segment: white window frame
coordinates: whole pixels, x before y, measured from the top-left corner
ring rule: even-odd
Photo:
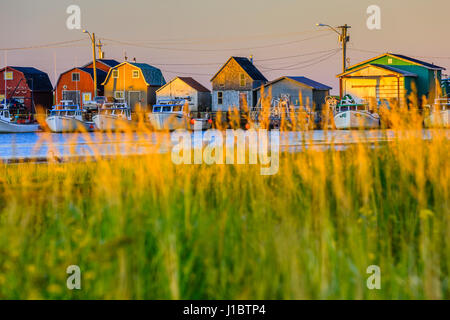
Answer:
[[[80,78],[81,78],[80,72],[74,72],[71,74],[72,82],[80,82]],[[78,75],[78,80],[74,80],[74,75]]]
[[[91,101],[92,101],[92,93],[90,92],[83,92],[82,95],[82,99],[83,103],[85,103]],[[85,99],[85,94],[86,96],[89,95],[89,99]]]
[[[117,99],[123,100],[125,97],[125,92],[123,91],[115,91],[114,94],[114,98]],[[120,97],[118,97],[117,94],[120,93],[123,95]]]
[[[219,105],[223,105],[223,91],[218,91],[217,94],[217,104]],[[220,94],[220,98],[219,96]]]
[[[140,78],[140,74],[139,70],[132,70],[132,78],[134,79],[138,79]],[[137,76],[135,76],[135,73],[137,73]]]
[[[14,75],[13,71],[8,71],[4,72],[4,80],[14,80]],[[8,75],[11,75],[11,77],[8,77]]]
[[[119,78],[119,71],[117,70],[112,70],[112,78],[117,79]]]

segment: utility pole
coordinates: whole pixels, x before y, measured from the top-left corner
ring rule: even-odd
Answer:
[[[317,26],[322,27],[327,27],[337,33],[339,37],[339,42],[341,43],[342,47],[342,73],[345,73],[347,69],[347,61],[346,63],[347,55],[347,42],[349,42],[350,38],[348,34],[348,29],[352,28],[346,24],[342,26],[339,26],[336,28],[326,24],[318,23]],[[342,100],[343,94],[342,81],[340,78],[340,96]],[[340,28],[340,31],[336,30]]]
[[[343,61],[343,73],[346,72],[347,68],[346,69],[347,61],[346,63],[347,53],[347,42],[349,42],[350,38],[348,35],[348,29],[351,28],[351,27],[346,24],[343,26],[339,26],[338,29],[341,29],[340,37],[340,41],[342,45]]]
[[[87,33],[89,35],[91,42],[93,58],[93,65],[94,83],[94,100],[97,96],[97,81],[96,62],[96,48],[95,33],[94,33],[91,35],[87,30],[83,30],[83,33]]]
[[[101,42],[101,40],[98,40],[98,44],[97,45],[98,49],[98,53],[99,59],[104,59],[104,53],[102,49],[103,45]]]

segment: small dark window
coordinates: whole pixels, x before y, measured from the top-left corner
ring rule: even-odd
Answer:
[[[222,105],[223,103],[223,92],[219,91],[218,93],[217,91],[217,101],[218,105]]]
[[[80,80],[80,73],[76,72],[77,73],[72,73],[72,81],[75,82],[79,82]]]

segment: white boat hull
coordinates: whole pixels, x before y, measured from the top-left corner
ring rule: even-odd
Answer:
[[[35,132],[39,130],[39,125],[37,124],[20,124],[12,123],[2,120],[0,120],[0,133],[24,133]]]
[[[425,126],[430,127],[448,127],[450,126],[449,121],[449,116],[450,110],[443,110],[445,111],[434,112],[429,115],[425,120]]]
[[[189,122],[187,117],[183,115],[179,114],[161,113],[149,113],[149,119],[150,123],[155,130],[167,130],[171,131],[179,129],[189,129]]]
[[[371,129],[380,127],[380,119],[378,115],[379,114],[360,111],[347,110],[349,111],[338,112],[334,117],[334,120],[336,129]]]
[[[75,132],[92,131],[94,128],[94,124],[86,122],[76,119],[72,117],[58,116],[50,116],[46,118],[46,122],[48,126],[52,132],[60,133],[65,132]]]
[[[113,116],[100,114],[98,114],[93,117],[93,120],[97,128],[102,131],[124,131],[131,130],[132,128],[132,124],[133,124],[132,120],[121,118]]]

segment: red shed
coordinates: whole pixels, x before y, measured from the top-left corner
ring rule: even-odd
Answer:
[[[111,59],[97,59],[96,62],[96,68],[104,71],[107,73],[112,68],[120,64],[118,61]],[[93,68],[93,62],[91,62],[83,66],[83,68]]]
[[[87,68],[81,67],[71,69],[61,74],[58,79],[55,90],[56,102],[57,104],[61,104],[61,100],[70,100],[74,103],[83,106],[86,102],[94,100],[94,74],[92,68]],[[107,73],[101,69],[97,69],[97,96],[103,96],[103,89],[102,82],[105,80]]]
[[[45,108],[51,108],[53,100],[53,88],[50,80],[47,74],[33,67],[21,67],[9,66],[0,70],[0,101],[4,99],[5,95],[5,84],[6,86],[6,99],[14,99],[22,102],[27,109],[31,112],[35,111],[35,106],[41,106]]]

